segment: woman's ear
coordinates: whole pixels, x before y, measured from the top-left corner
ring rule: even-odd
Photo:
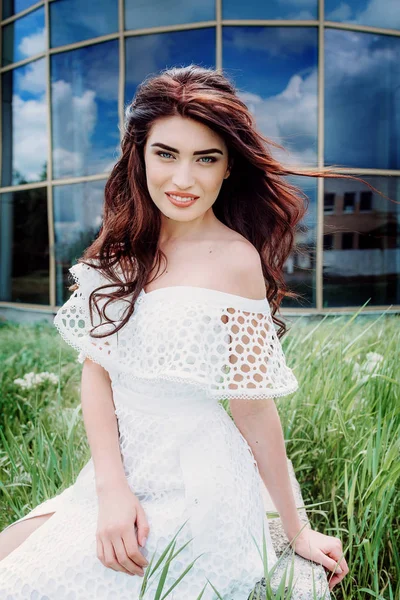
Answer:
[[[224,179],[227,179],[231,173],[232,165],[232,159],[231,159],[229,160],[228,161],[228,166],[225,174]]]

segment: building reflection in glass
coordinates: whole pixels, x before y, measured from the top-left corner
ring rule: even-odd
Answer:
[[[316,304],[316,235],[317,213],[317,183],[315,179],[304,177],[294,177],[292,176],[287,178],[288,182],[299,187],[307,196],[309,200],[308,210],[304,218],[297,226],[295,236],[295,243],[296,247],[289,256],[286,261],[284,267],[284,275],[288,288],[301,295],[298,299],[286,298],[282,303],[282,307],[309,308],[315,308]]]
[[[330,179],[326,179],[324,201],[324,248],[323,255],[324,307],[346,306],[361,306],[369,299],[368,306],[396,304],[400,302],[400,205],[390,201],[373,192],[361,182]],[[391,199],[400,202],[400,177],[362,177]]]
[[[0,301],[42,304],[49,305],[49,253],[46,187],[34,189],[0,193]]]

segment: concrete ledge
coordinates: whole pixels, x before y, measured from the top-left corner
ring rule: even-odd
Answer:
[[[287,569],[287,583],[293,567],[293,586],[290,600],[330,600],[331,596],[329,591],[327,575],[324,567],[294,554],[292,550],[284,555],[271,580],[271,589],[276,591],[284,575],[285,569]],[[279,559],[282,554],[288,547],[289,541],[284,531],[280,518],[276,517],[269,519],[269,527],[274,548]],[[303,500],[300,487],[295,475],[292,463],[288,458],[288,466],[296,503],[299,509],[299,516],[302,523],[310,523],[305,509]],[[265,578],[256,585],[253,595],[253,600],[265,600],[266,596]],[[265,510],[269,512],[278,512],[275,507],[263,482],[262,489]]]

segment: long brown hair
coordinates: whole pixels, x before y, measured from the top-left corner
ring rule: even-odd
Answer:
[[[280,145],[263,136],[256,127],[254,118],[239,97],[233,83],[222,72],[193,65],[168,69],[147,78],[140,84],[133,100],[126,110],[124,133],[121,144],[122,154],[112,170],[106,184],[102,227],[98,236],[79,261],[97,267],[111,283],[96,289],[90,296],[90,312],[92,317],[92,300],[103,320],[113,322],[105,315],[108,303],[130,296],[129,308],[114,332],[120,330],[128,321],[134,310],[135,302],[153,269],[157,272],[162,258],[168,260],[158,245],[161,222],[159,210],[150,197],[146,182],[144,156],[144,147],[150,128],[155,120],[162,117],[178,115],[193,119],[207,126],[222,137],[227,145],[231,174],[223,183],[219,194],[213,205],[213,212],[220,221],[246,238],[259,251],[266,287],[266,294],[274,321],[279,327],[277,334],[280,338],[286,331],[286,324],[274,315],[285,296],[296,298],[300,295],[287,288],[283,275],[283,266],[293,247],[297,225],[307,211],[309,200],[304,192],[288,182],[285,176],[328,177],[355,179],[364,183],[377,192],[369,183],[357,177],[337,173],[333,170],[304,170],[287,168],[274,159],[270,151],[271,146],[282,149]],[[107,299],[100,312],[95,296]],[[116,286],[118,291],[107,291],[107,287]],[[105,337],[110,334],[102,333],[93,337]]]

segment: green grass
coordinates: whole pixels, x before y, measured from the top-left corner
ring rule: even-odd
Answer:
[[[277,399],[287,445],[287,452],[293,463],[312,525],[318,531],[341,538],[350,572],[334,590],[333,597],[338,600],[374,598],[394,599],[400,597],[400,496],[399,491],[400,463],[399,459],[400,439],[399,317],[382,313],[379,317],[364,314],[312,320],[302,317],[292,322],[290,332],[283,340],[285,354],[299,381],[300,388],[295,394]],[[30,325],[0,324],[0,359],[2,366],[0,377],[0,530],[36,505],[72,484],[90,456],[80,409],[79,392],[81,365],[76,362],[76,353],[62,341],[53,327],[45,324]],[[22,390],[12,382],[30,372],[53,372],[60,377],[59,385],[45,383],[35,390]],[[167,564],[177,552],[172,541],[164,558]],[[270,598],[290,598],[283,591]],[[375,365],[366,359],[382,357]],[[160,600],[167,590],[160,589]]]

